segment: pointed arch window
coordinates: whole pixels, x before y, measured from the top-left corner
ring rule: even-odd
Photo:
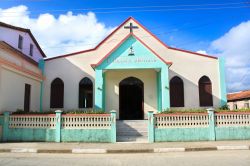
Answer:
[[[184,90],[183,81],[180,77],[177,76],[173,77],[170,81],[170,106],[173,107],[184,107]]]
[[[92,108],[93,106],[93,84],[92,82],[88,77],[84,77],[79,83],[79,108]]]
[[[63,108],[64,102],[64,85],[63,81],[59,78],[57,78],[53,80],[51,84],[51,88],[50,103],[50,108]]]
[[[199,83],[199,96],[200,106],[213,106],[213,102],[212,89],[212,84],[210,80],[207,76],[204,76],[200,78]]]

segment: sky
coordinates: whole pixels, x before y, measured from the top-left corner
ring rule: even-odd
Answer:
[[[42,48],[48,57],[51,57],[82,50],[92,48],[127,18],[131,16],[137,20],[169,46],[185,49],[193,51],[225,58],[226,62],[226,70],[227,92],[233,92],[243,90],[250,89],[250,0],[156,0],[152,1],[144,0],[104,0],[7,0],[0,0],[0,21],[26,28],[29,28],[37,39]]]

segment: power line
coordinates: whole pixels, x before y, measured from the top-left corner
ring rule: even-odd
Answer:
[[[211,6],[226,6],[231,5],[250,4],[250,2],[236,2],[234,3],[223,3],[205,4],[195,4],[191,5],[187,4],[181,5],[167,5],[149,6],[122,6],[118,7],[96,8],[88,8],[64,9],[47,10],[43,10],[29,11],[30,12],[35,12],[33,13],[42,12],[56,12],[73,11],[87,11],[104,10],[109,10],[126,9],[137,9],[154,8],[167,8],[184,7],[197,7],[204,6],[202,7]],[[13,12],[4,11],[4,12],[2,11],[1,13],[18,13],[20,12],[16,12],[12,11]]]
[[[159,33],[154,33],[154,35],[161,36],[172,33],[173,32],[185,30],[201,28],[205,26],[210,25],[211,22],[214,22],[215,19],[208,21],[205,23],[194,26],[193,26],[186,28],[187,27],[177,28],[179,29],[175,30],[176,29],[172,30]],[[43,47],[41,48],[45,50],[61,48],[78,47],[83,47],[94,46],[100,43],[101,42],[96,42],[94,43],[82,44],[66,45],[62,46],[63,44],[57,46]],[[116,33],[112,35],[114,36],[118,36],[127,34],[127,32],[120,32],[122,33]],[[144,38],[153,37],[150,35],[146,35],[142,36],[137,36],[140,38]],[[110,43],[118,41],[118,39],[116,38],[112,38],[114,39],[108,42],[109,43]],[[161,26],[157,26],[159,27],[150,28],[150,30],[155,29],[157,29]],[[182,43],[183,44],[177,44],[178,46],[182,45],[186,45]],[[218,19],[217,17],[216,21],[217,21],[223,18]],[[184,42],[186,43],[190,43],[190,41],[188,42]],[[101,41],[102,39],[100,38],[99,40]],[[81,42],[80,40],[79,42]]]
[[[173,32],[175,32],[186,29],[193,29],[200,28],[210,24],[212,21],[213,23],[215,19],[208,21],[205,23],[194,26],[189,27],[187,28],[184,26],[187,22],[186,23],[182,23],[182,26],[176,30],[176,29],[171,30],[159,33],[154,33],[154,35],[160,35],[160,36],[162,35],[169,34]],[[77,47],[82,46],[80,47],[95,45],[99,44],[99,42],[95,42],[97,43],[91,43],[82,45],[82,44],[69,45],[65,46],[60,46],[43,47],[42,48],[47,50],[51,48],[53,49],[54,48],[72,47]],[[116,33],[111,36],[115,36],[127,34],[127,32],[119,32],[121,33]],[[153,30],[158,29],[164,26],[157,26],[155,27],[150,28],[150,30]],[[137,36],[141,38],[151,37],[151,35],[146,35],[148,36]],[[113,41],[114,42],[119,39],[114,38]],[[100,35],[99,37],[95,37],[98,38],[101,40]],[[217,16],[217,21],[219,20],[222,18],[218,19],[218,17]],[[28,27],[25,28],[28,29]],[[189,21],[188,23],[190,23]],[[29,48],[28,46],[27,48]]]
[[[56,48],[71,47],[76,47],[83,46],[81,47],[87,46],[96,45],[100,43],[98,42],[94,43],[91,43],[83,45],[79,44],[80,45],[76,45],[60,46],[44,47],[42,48],[45,49]],[[176,32],[176,30],[171,30],[173,31],[168,31],[160,33],[156,33],[153,35],[157,35],[160,36],[168,34],[172,32]],[[146,35],[142,36],[137,36],[140,38],[144,38],[153,37],[150,35]],[[190,28],[186,28],[188,29],[199,28],[204,27],[200,25],[198,26],[194,26]],[[107,42],[109,43],[118,41],[118,39],[116,38],[112,39],[114,40]],[[128,34],[124,32],[125,33],[115,34],[113,35],[117,35]],[[205,25],[210,25],[208,24],[202,24]],[[182,28],[178,29],[178,32],[180,29]],[[185,29],[184,27],[183,29]]]
[[[214,7],[206,8],[208,7],[200,8],[182,8],[166,9],[153,9],[137,10],[124,10],[118,11],[120,10],[108,11],[99,11],[101,12],[97,11],[93,13],[97,14],[105,14],[122,13],[130,13],[147,12],[166,12],[170,11],[168,12],[175,11],[196,11],[200,10],[198,11],[205,10],[215,10],[232,9],[237,9],[250,8],[250,5],[243,5],[245,6],[225,7]],[[21,17],[24,15],[2,15],[4,16],[0,16],[1,17]]]
[[[178,28],[178,30],[172,30],[159,33],[154,33],[154,35],[160,36],[169,34],[173,32],[185,30],[187,30],[201,28],[205,26],[210,25],[211,22],[214,22],[214,18],[213,20],[211,20],[205,23],[194,26],[188,27],[189,28],[182,27],[184,28]],[[85,46],[96,45],[100,43],[98,42],[94,43],[91,43],[83,45],[69,45],[65,47],[76,47],[80,46],[84,47]],[[60,48],[64,46],[54,46],[52,47],[43,47],[43,49],[56,48]],[[140,38],[144,38],[153,37],[150,35],[146,35],[142,36],[137,36]],[[128,33],[125,32],[121,33],[113,34],[113,36],[115,36],[127,34]],[[115,38],[111,41],[114,42],[118,40],[119,39]],[[151,28],[150,30],[154,29],[158,29],[156,28]],[[221,19],[223,18],[220,18],[220,19],[216,19],[217,21]],[[182,43],[181,45],[183,45]]]

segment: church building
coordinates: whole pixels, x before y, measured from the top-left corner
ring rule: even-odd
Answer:
[[[74,109],[94,108],[106,111],[116,110],[118,119],[126,120],[131,119],[147,119],[147,112],[152,111],[157,112],[166,111],[173,108],[183,109],[188,108],[196,108],[219,107],[227,104],[224,68],[224,60],[213,56],[198,53],[175,48],[166,45],[134,18],[131,17],[126,20],[101,42],[95,48],[46,59],[43,66],[44,74],[44,79],[42,83],[41,100],[41,105],[40,110],[47,110],[60,108],[66,111]]]
[[[0,112],[9,111],[13,112],[18,109],[26,111],[47,111],[53,109],[61,109],[65,111],[92,108],[108,112],[112,110],[117,110],[117,119],[126,120],[134,120],[147,119],[147,112],[152,111],[157,112],[166,111],[170,109],[184,109],[195,108],[220,107],[227,104],[224,68],[224,60],[220,58],[180,49],[174,48],[167,45],[160,40],[140,23],[132,17],[129,17],[109,35],[94,48],[86,50],[50,58],[46,57],[30,30],[10,25],[4,23],[0,23]]]

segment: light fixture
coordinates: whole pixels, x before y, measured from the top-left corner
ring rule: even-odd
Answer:
[[[129,52],[128,56],[134,56],[134,50],[132,44],[130,48],[129,47]]]

